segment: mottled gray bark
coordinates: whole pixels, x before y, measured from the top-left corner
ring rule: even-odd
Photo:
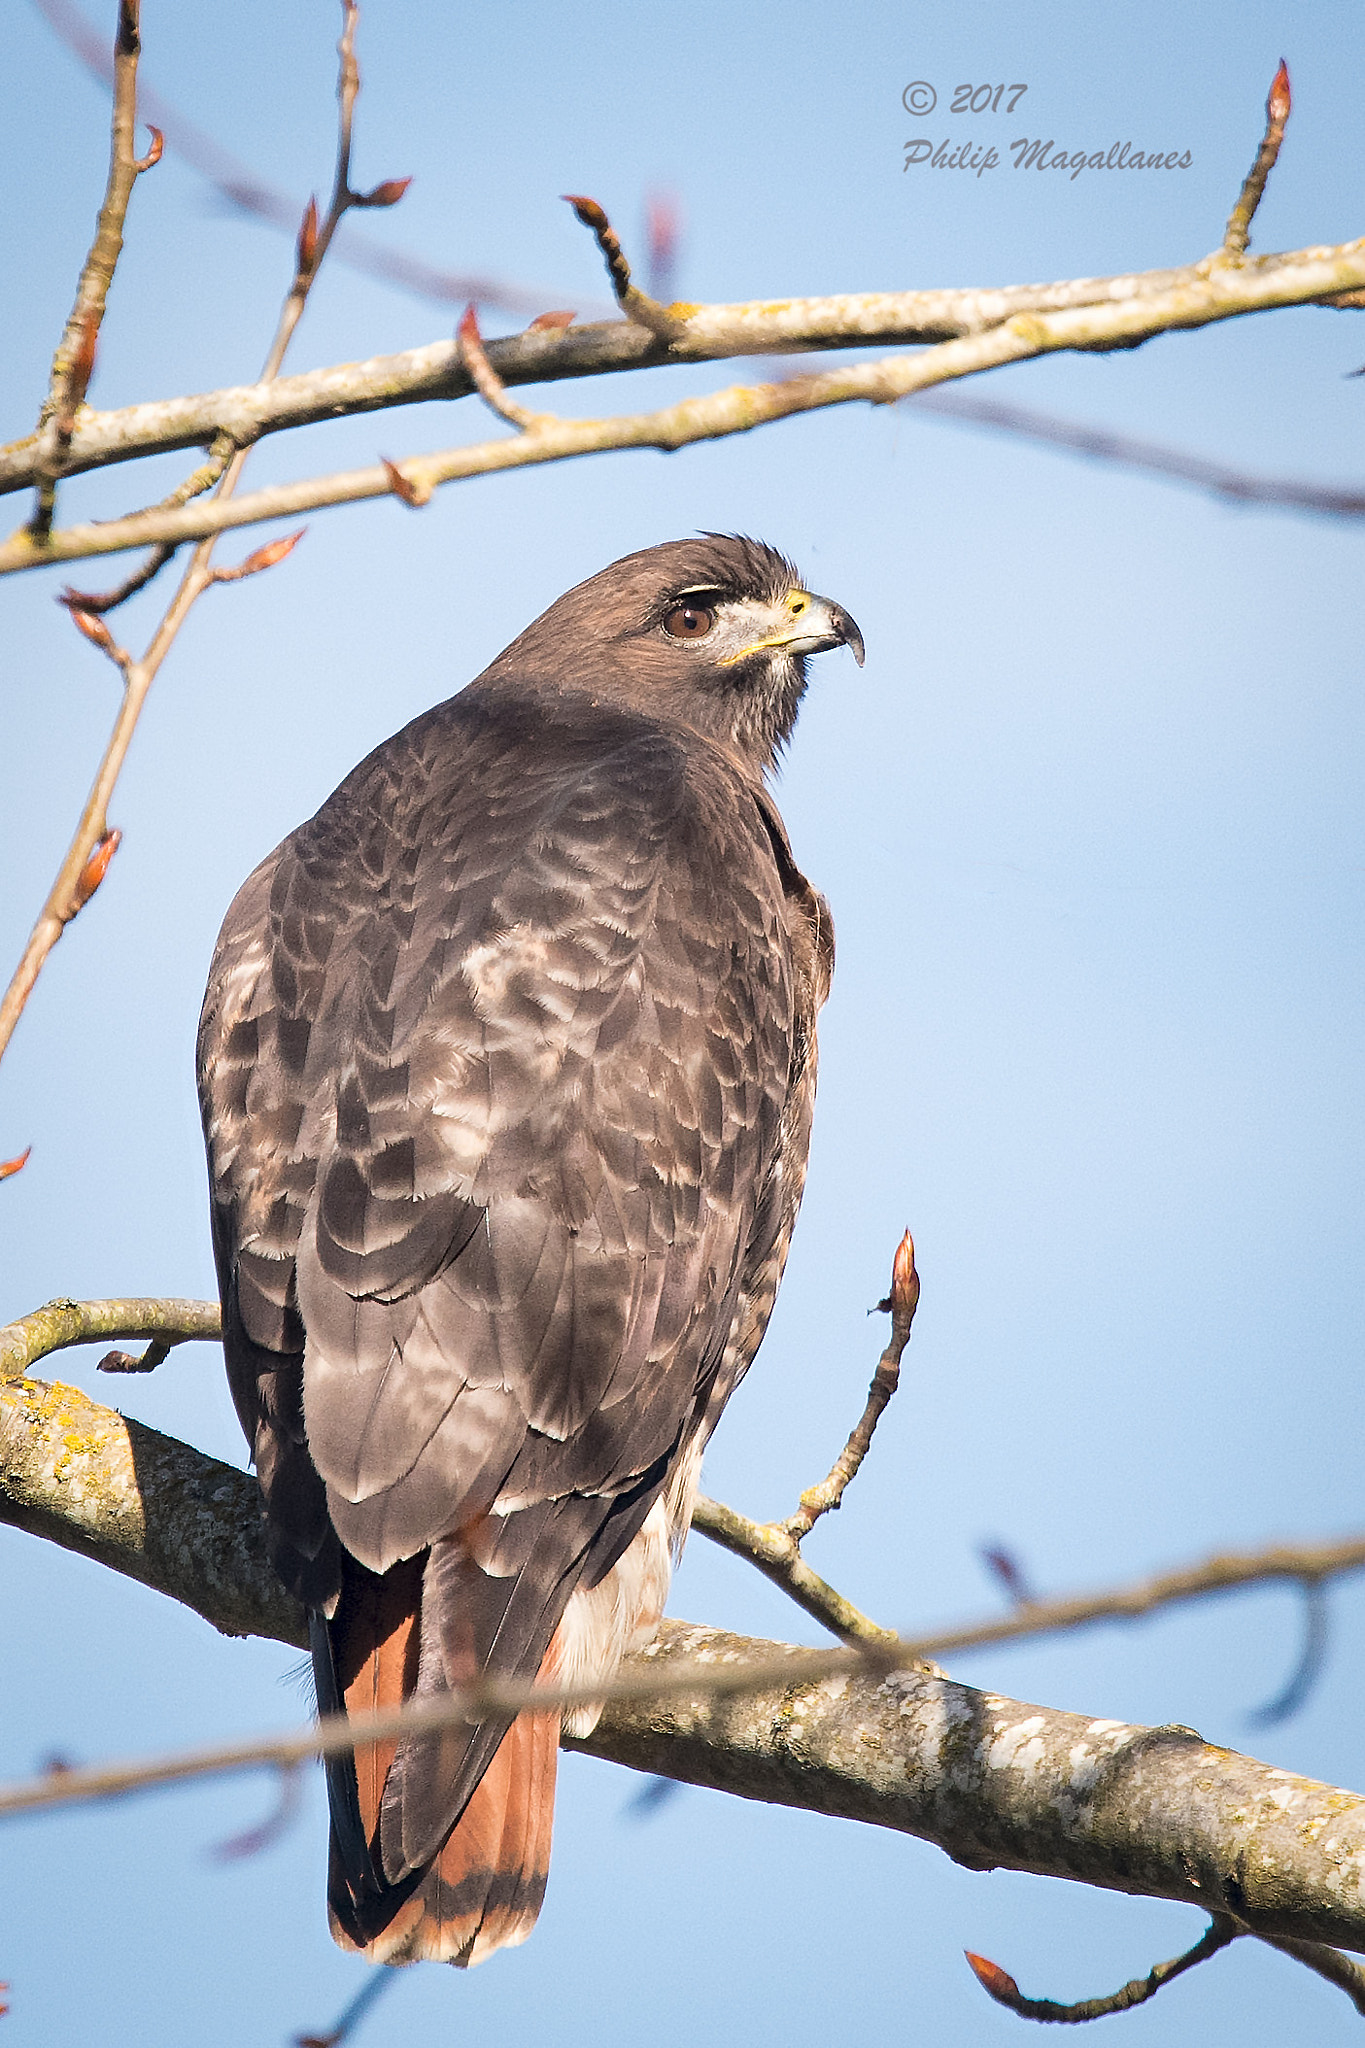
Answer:
[[[883,1677],[858,1671],[717,1699],[699,1682],[652,1700],[611,1703],[591,1739],[568,1745],[640,1769],[758,1799],[878,1824],[933,1841],[964,1866],[1020,1869],[1229,1912],[1263,1935],[1365,1950],[1365,1800],[1206,1744],[1188,1728],[1147,1729],[1029,1706],[918,1670]],[[125,1419],[69,1388],[20,1377],[0,1382],[0,1518],[82,1553],[186,1603],[222,1630],[303,1643],[303,1614],[275,1585],[265,1554],[254,1482],[246,1475]],[[635,1665],[658,1673],[782,1656],[782,1648],[675,1621]]]

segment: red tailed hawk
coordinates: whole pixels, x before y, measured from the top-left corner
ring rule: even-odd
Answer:
[[[797,867],[765,780],[795,723],[809,654],[845,644],[863,660],[858,627],[766,545],[711,535],[631,554],[561,597],[472,684],[376,749],[248,879],[229,910],[212,963],[198,1044],[228,1378],[258,1472],[279,1574],[312,1611],[319,1709],[359,1711],[460,1686],[481,1674],[595,1683],[656,1626],[694,1499],[703,1445],[756,1351],[772,1308],[803,1183],[814,1089],[816,1014],[827,992],[834,946],[828,908]],[[468,1965],[529,1933],[545,1890],[560,1715],[543,1713],[374,1746],[330,1766],[330,1925],[338,1941],[383,1962],[430,1957]]]

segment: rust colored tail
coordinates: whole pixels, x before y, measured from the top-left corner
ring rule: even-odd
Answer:
[[[553,1712],[521,1715],[507,1731],[435,1860],[393,1883],[383,1873],[379,1835],[381,1803],[398,1744],[392,1739],[359,1750],[327,1768],[332,1817],[328,1893],[330,1930],[339,1945],[377,1962],[396,1964],[425,1959],[469,1966],[528,1937],[541,1907],[549,1864],[560,1716]],[[320,1712],[342,1706],[355,1714],[393,1706],[412,1696],[418,1687],[423,1558],[418,1556],[378,1576],[360,1570],[350,1577],[334,1624],[316,1623],[315,1648]],[[559,1667],[556,1640],[540,1666],[548,1681]]]

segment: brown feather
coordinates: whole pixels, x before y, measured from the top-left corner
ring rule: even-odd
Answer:
[[[357,1922],[335,1831],[331,1843],[330,1929],[340,1945],[375,1962],[445,1961],[467,1967],[528,1938],[540,1910],[549,1866],[560,1715],[554,1712],[520,1715],[503,1739],[442,1850],[413,1892],[391,1888],[392,1914],[378,1931]],[[352,1574],[334,1630],[338,1679],[348,1712],[364,1713],[402,1703],[417,1687],[423,1558],[399,1564],[385,1575]],[[378,1829],[384,1787],[398,1744],[392,1739],[356,1749],[355,1758],[361,1827],[378,1862]],[[551,1683],[560,1669],[558,1636],[540,1666],[541,1682]]]
[[[862,644],[856,626],[826,600],[818,634],[786,638],[797,574],[775,551],[737,537],[709,536],[632,555],[568,593],[466,690],[378,748],[245,884],[224,922],[200,1022],[200,1075],[229,1380],[261,1479],[272,1559],[309,1612],[320,1710],[360,1712],[494,1678],[564,1669],[590,1693],[656,1619],[688,1521],[701,1449],[756,1352],[776,1294],[804,1178],[815,1078],[815,1024],[833,960],[827,908],[799,871],[763,779],[792,731],[811,648]],[[378,1743],[327,1765],[333,1832],[329,1896],[336,1939],[376,1960],[474,1960],[524,1937],[537,1915],[549,1853],[558,1715]],[[724,632],[712,647],[679,644],[666,624],[681,595],[715,591]]]
[[[383,1575],[348,1572],[343,1604],[332,1631],[337,1660],[337,1676],[347,1713],[367,1714],[402,1704],[416,1687],[421,1595],[422,1558],[404,1561]],[[392,1739],[355,1750],[355,1764],[362,1828],[367,1842],[374,1839],[384,1784],[398,1743]]]

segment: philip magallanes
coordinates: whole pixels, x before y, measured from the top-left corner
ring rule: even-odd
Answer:
[[[1193,161],[1191,151],[1146,152],[1133,149],[1131,142],[1113,143],[1107,150],[1058,150],[1052,140],[1018,139],[1008,145],[1015,170],[1067,170],[1072,181],[1084,170],[1122,170],[1189,169]],[[952,169],[974,172],[977,177],[998,167],[1001,160],[993,145],[976,145],[971,140],[954,145],[949,137],[937,144],[920,136],[907,142],[903,170],[926,164],[933,169]]]

